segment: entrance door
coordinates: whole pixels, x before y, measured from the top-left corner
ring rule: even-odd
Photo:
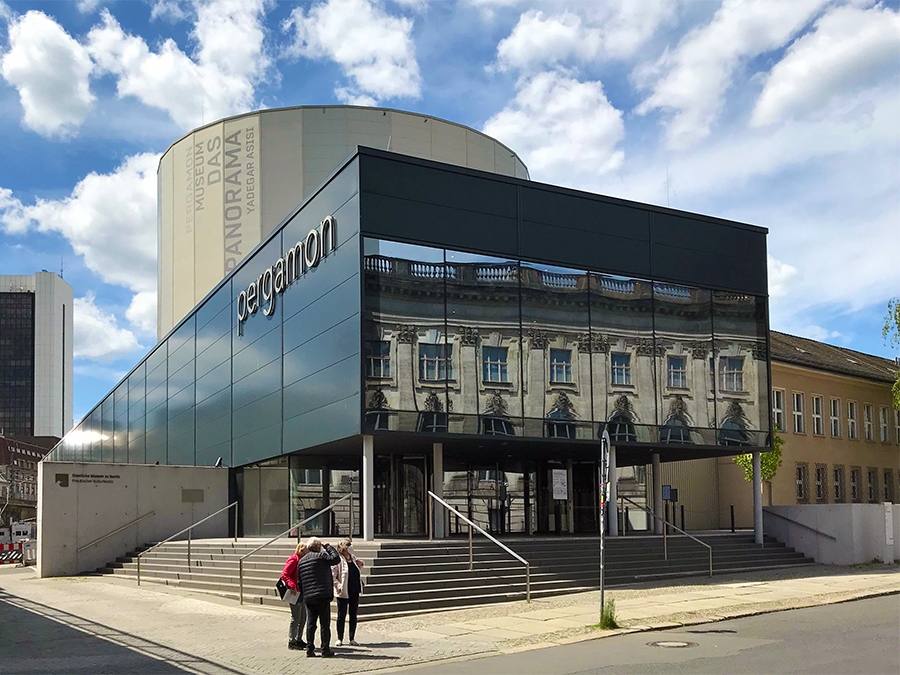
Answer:
[[[572,471],[573,489],[574,529],[575,533],[593,533],[599,531],[598,474],[597,464],[593,462],[573,463]]]
[[[398,499],[397,508],[399,517],[398,522],[397,534],[410,535],[421,535],[426,534],[426,514],[427,466],[425,457],[400,457],[396,460],[398,470],[394,473],[397,477],[396,492]]]

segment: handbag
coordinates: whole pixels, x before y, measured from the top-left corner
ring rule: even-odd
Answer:
[[[298,602],[302,602],[302,592],[294,591],[280,576],[277,582],[276,581],[275,587],[281,599],[292,604],[297,604]],[[297,571],[297,586],[300,587],[299,576],[299,568]]]

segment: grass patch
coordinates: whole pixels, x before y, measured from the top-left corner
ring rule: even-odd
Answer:
[[[601,609],[600,624],[596,624],[591,628],[599,628],[605,630],[611,630],[621,628],[616,619],[615,600],[611,599],[606,601],[604,606]]]

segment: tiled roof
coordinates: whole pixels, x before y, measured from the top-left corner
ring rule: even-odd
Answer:
[[[898,366],[894,361],[844,348],[834,346],[808,339],[771,331],[771,357],[773,361],[783,362],[881,382],[893,383]]]

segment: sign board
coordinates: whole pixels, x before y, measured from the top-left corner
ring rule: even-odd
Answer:
[[[552,469],[552,485],[553,499],[560,500],[568,500],[568,477],[567,470],[563,469]]]
[[[671,485],[662,485],[662,499],[665,501],[669,501],[671,498]]]
[[[671,489],[670,494],[670,499],[673,503],[677,503],[678,501],[678,490],[676,489]]]

